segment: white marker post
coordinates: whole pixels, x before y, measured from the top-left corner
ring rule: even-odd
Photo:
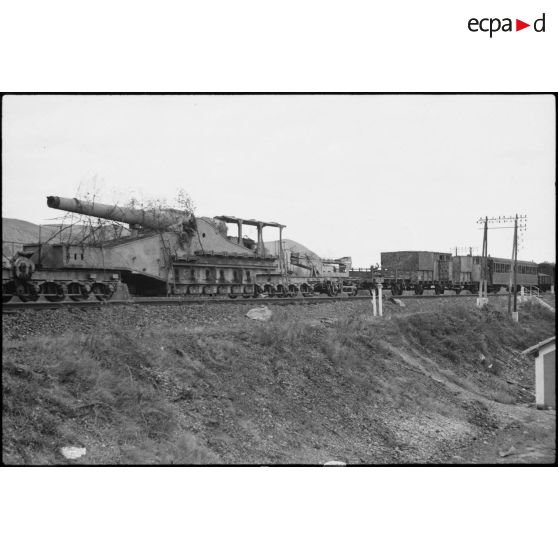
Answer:
[[[479,296],[476,301],[478,307],[481,307],[488,303],[488,290],[487,281],[485,280],[481,280],[479,285],[480,289],[479,292]]]
[[[382,317],[383,315],[383,299],[382,290],[382,286],[381,282],[378,286],[378,296],[379,312],[379,316]]]
[[[373,315],[374,317],[377,316],[376,297],[376,290],[374,289],[372,289],[372,299],[373,311]]]
[[[525,290],[524,285],[521,285],[521,299],[520,297],[521,302],[524,302],[525,300]]]

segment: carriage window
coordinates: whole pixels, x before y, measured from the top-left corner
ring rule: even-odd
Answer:
[[[246,278],[249,283],[251,280],[251,274],[250,270],[246,270]]]
[[[81,254],[81,260],[85,259],[84,258],[84,254],[82,252]]]
[[[221,282],[225,281],[224,270],[220,269],[222,270],[219,270],[219,279]]]
[[[191,281],[195,281],[195,270],[194,268],[190,268],[190,277]]]
[[[74,260],[77,260],[77,253],[74,253]]]
[[[211,279],[210,273],[210,269],[206,269],[205,272],[205,276],[207,282],[208,280],[208,283]]]

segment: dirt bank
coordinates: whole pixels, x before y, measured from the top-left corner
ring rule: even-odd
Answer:
[[[387,302],[385,318],[373,318],[370,301],[297,307],[272,307],[272,320],[262,323],[247,319],[245,306],[106,308],[93,312],[61,310],[51,313],[9,315],[4,318],[3,383],[4,390],[3,457],[5,463],[68,463],[59,450],[64,446],[86,447],[87,453],[76,463],[321,463],[335,459],[351,463],[417,463],[554,462],[555,414],[534,409],[534,364],[519,351],[554,333],[554,315],[540,306],[523,304],[519,324],[512,324],[499,309],[504,303],[480,310],[474,306],[474,299],[427,301],[411,299],[402,307]]]

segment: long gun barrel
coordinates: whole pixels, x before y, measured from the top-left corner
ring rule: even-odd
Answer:
[[[195,218],[190,212],[171,209],[166,209],[162,210],[150,209],[146,210],[120,207],[116,205],[111,205],[94,202],[79,200],[75,198],[66,198],[54,196],[47,196],[47,205],[51,208],[125,223],[156,230],[164,230],[174,225],[181,224],[187,224],[191,226],[195,226]]]

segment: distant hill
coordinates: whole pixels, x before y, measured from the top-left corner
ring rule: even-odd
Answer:
[[[305,246],[295,241],[287,239],[283,239],[283,247],[285,251],[298,253],[308,255],[309,258],[313,260],[320,260],[319,256],[314,252]],[[279,241],[271,241],[264,243],[265,248],[269,253],[273,255],[277,255],[279,251]]]
[[[6,219],[2,218],[2,238],[3,242],[8,242],[29,243],[34,242],[38,239],[39,233],[39,226],[33,223],[17,219]]]
[[[41,243],[74,242],[78,242],[86,237],[89,233],[91,228],[85,225],[71,225],[62,223],[58,223],[43,225],[38,225],[24,220],[8,218],[2,218],[2,254],[9,257],[22,248],[24,244],[38,243],[40,238]],[[106,240],[115,238],[115,229],[111,224],[103,227],[101,232],[98,228],[95,233],[96,235],[103,234]],[[126,237],[129,233],[127,229],[122,229],[122,235]]]
[[[39,239],[44,243],[71,242],[78,242],[86,236],[89,231],[89,227],[82,225],[71,225],[61,223],[38,225],[24,220],[9,218],[2,218],[2,226],[3,255],[9,257],[22,248],[24,244],[38,243]],[[293,252],[308,256],[311,261],[319,262],[320,258],[317,254],[305,246],[293,240],[283,239],[284,250],[289,254]],[[266,250],[273,255],[277,255],[279,250],[279,241],[271,241],[264,243]],[[106,225],[103,230],[106,240],[116,237],[112,225]],[[122,236],[129,235],[128,229],[123,229]]]

